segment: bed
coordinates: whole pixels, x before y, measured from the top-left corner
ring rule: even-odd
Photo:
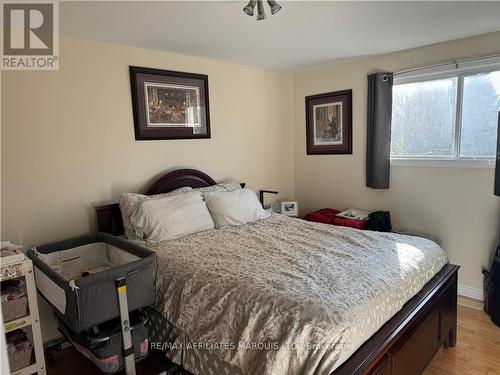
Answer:
[[[202,232],[166,243],[140,244],[154,249],[158,253],[157,311],[152,328],[154,340],[172,343],[161,348],[188,371],[198,374],[215,373],[394,374],[420,374],[439,347],[454,347],[456,339],[457,266],[448,263],[443,251],[430,241],[416,237],[376,233],[307,222],[274,214],[269,218],[251,225]],[[214,185],[215,181],[204,173],[194,170],[177,170],[168,173],[157,180],[145,194],[150,195],[169,192],[184,186],[195,188]],[[124,232],[118,205],[97,206],[98,230],[118,235]]]

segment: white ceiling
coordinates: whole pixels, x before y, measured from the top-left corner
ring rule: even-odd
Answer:
[[[217,2],[213,1],[187,2],[153,1],[97,2],[84,1],[80,2],[60,2],[60,27],[62,33],[102,41],[160,50],[208,58],[257,67],[288,71],[298,71],[342,60],[400,50],[500,30],[500,2],[385,2],[279,1],[284,8],[274,16],[269,15],[269,7],[265,4],[268,19],[259,21],[244,14],[242,9],[246,2],[234,1]]]

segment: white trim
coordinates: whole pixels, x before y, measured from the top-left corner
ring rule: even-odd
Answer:
[[[495,168],[495,158],[422,158],[413,157],[409,158],[395,157],[390,159],[390,166],[395,166],[427,167],[448,167],[471,168]]]
[[[458,74],[457,77],[456,97],[455,110],[455,118],[454,141],[454,154],[455,158],[459,158],[461,154],[461,145],[462,139],[461,137],[463,121],[462,117],[463,111],[463,105],[464,101],[463,98],[464,78],[463,74]]]
[[[458,295],[466,297],[475,299],[480,301],[484,301],[483,290],[478,288],[468,286],[459,284],[458,287]]]
[[[394,74],[394,85],[398,84],[414,82],[424,80],[429,80],[443,78],[456,75],[461,73],[466,74],[496,70],[500,68],[500,56],[496,55],[487,57],[454,62],[447,62],[426,67],[410,69],[402,72],[398,72]]]

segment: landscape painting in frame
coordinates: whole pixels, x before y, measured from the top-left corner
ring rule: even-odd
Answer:
[[[314,111],[314,123],[313,127],[314,131],[314,145],[342,145],[342,102],[336,102],[334,103],[329,103],[316,105],[313,107]]]
[[[200,138],[210,138],[209,104],[208,97],[208,76],[199,74],[169,71],[136,67],[130,67],[135,136],[137,140],[181,139]]]
[[[175,126],[200,127],[200,106],[199,91],[198,87],[162,84],[145,82],[146,99],[147,109],[147,127],[164,127]]]
[[[352,90],[341,91],[316,95],[306,97],[306,122],[307,154],[352,154]]]

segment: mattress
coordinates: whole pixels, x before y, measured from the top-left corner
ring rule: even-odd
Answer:
[[[163,349],[168,356],[194,374],[224,373],[267,374],[327,374],[334,370],[347,359],[431,279],[447,262],[446,254],[438,245],[427,239],[390,233],[371,232],[305,221],[274,214],[269,218],[252,224],[202,232],[173,241],[156,243],[136,242],[157,252],[158,267],[156,308],[161,325],[153,325],[153,348]]]

